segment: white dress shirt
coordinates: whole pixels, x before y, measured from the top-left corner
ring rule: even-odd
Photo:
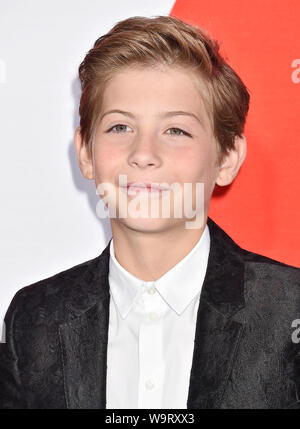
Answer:
[[[144,281],[135,277],[121,266],[115,257],[112,238],[110,246],[109,277],[110,297],[109,331],[108,331],[106,407],[112,409],[140,408],[145,409],[186,409],[187,404],[190,374],[192,363],[197,312],[201,290],[206,271],[210,245],[210,236],[207,224],[200,239],[191,251],[178,263],[156,281]]]

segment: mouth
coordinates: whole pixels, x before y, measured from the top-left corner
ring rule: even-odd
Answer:
[[[151,183],[135,182],[131,182],[124,186],[119,186],[125,190],[130,194],[135,194],[136,192],[155,193],[162,193],[162,192],[170,190],[170,188],[166,186],[161,185],[157,183]]]

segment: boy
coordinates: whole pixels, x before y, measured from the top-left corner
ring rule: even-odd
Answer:
[[[300,314],[300,269],[242,249],[208,217],[209,202],[215,185],[226,186],[234,180],[246,156],[246,141],[243,131],[249,104],[249,93],[239,77],[220,56],[217,43],[204,32],[173,17],[162,16],[154,18],[133,17],[120,22],[107,34],[98,39],[79,67],[82,92],[80,103],[80,127],[75,131],[74,142],[82,176],[94,182],[109,211],[113,237],[100,256],[22,289],[14,297],[5,317],[7,336],[0,353],[0,403],[2,408],[300,408],[300,373],[298,336],[290,328],[296,328]],[[162,216],[166,207],[170,209],[167,216]]]

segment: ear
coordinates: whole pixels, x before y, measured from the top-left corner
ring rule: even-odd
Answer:
[[[219,169],[218,175],[216,180],[216,184],[220,186],[224,186],[228,185],[232,183],[245,159],[247,151],[247,144],[246,139],[243,134],[242,137],[236,136],[234,149],[230,150],[230,152],[225,157]]]
[[[83,176],[84,177],[91,180],[94,179],[94,173],[92,157],[89,152],[88,146],[85,144],[82,138],[81,133],[80,127],[77,127],[75,131],[74,138],[74,143],[76,150],[78,160],[80,169]]]

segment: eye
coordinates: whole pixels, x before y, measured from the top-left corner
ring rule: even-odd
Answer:
[[[186,132],[179,128],[171,128],[167,131],[172,130],[176,132],[170,133],[171,135],[182,136],[182,135],[191,136],[190,134]]]
[[[127,125],[121,124],[117,124],[115,125],[108,130],[107,132],[112,132],[110,131],[117,133],[122,133],[126,132],[126,127],[128,127]]]

